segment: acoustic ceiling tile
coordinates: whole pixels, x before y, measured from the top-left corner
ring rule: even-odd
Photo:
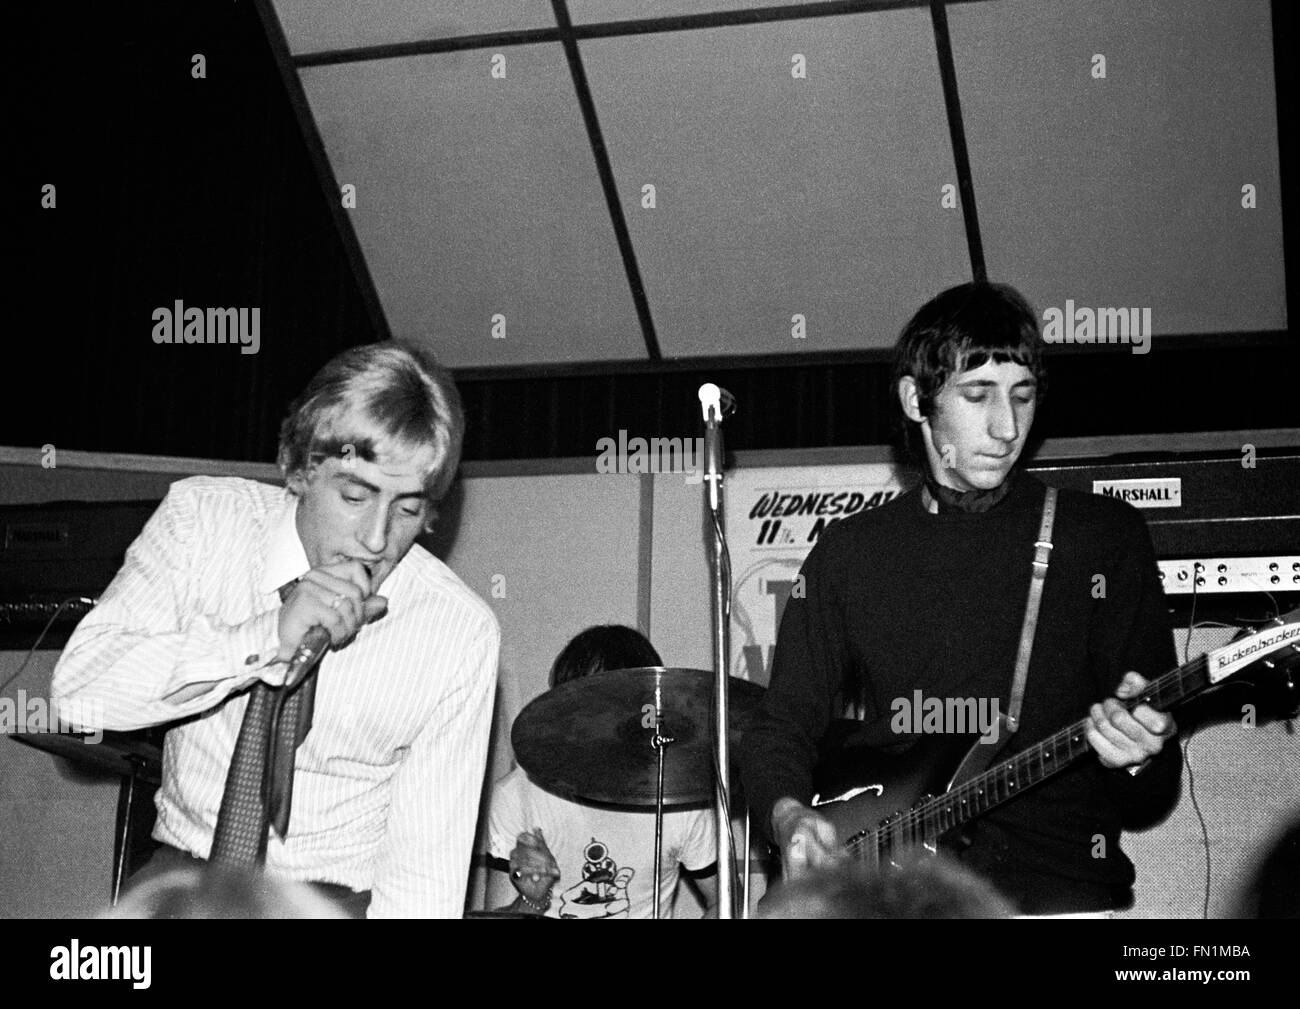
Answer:
[[[913,9],[863,15],[587,41],[581,47],[664,356],[768,354],[888,347],[914,309],[942,288],[970,278],[961,208],[941,206],[942,188],[956,183],[929,13]],[[797,78],[798,56],[805,60],[806,78]],[[805,337],[796,337],[801,316]]]
[[[645,347],[562,49],[551,44],[512,48],[506,55],[504,79],[491,76],[491,52],[475,51],[306,68],[300,74],[339,185],[356,185],[356,207],[349,212],[391,329],[396,336],[427,340],[447,365],[465,367],[644,358]]]
[[[979,216],[990,276],[1017,285],[1041,310],[1049,307],[1150,308],[1154,334],[1270,330],[1286,326],[1274,75],[1268,2],[1112,0],[1007,0],[954,6],[949,17]],[[1256,210],[1242,207],[1245,185],[1255,187]]]

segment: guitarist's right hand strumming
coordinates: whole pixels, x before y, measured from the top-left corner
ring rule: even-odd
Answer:
[[[831,822],[811,808],[790,797],[783,797],[774,804],[772,815],[773,834],[782,856],[783,874],[786,880],[796,879],[808,869],[833,868],[845,859],[844,849],[838,842],[836,829]]]

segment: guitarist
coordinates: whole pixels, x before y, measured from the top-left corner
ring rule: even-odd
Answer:
[[[753,815],[780,850],[787,877],[838,863],[844,851],[832,825],[812,807],[814,767],[835,713],[851,698],[865,715],[843,744],[853,752],[907,753],[921,736],[897,732],[897,698],[981,698],[1007,710],[1046,487],[1016,468],[1045,389],[1036,314],[1021,295],[1005,284],[969,283],[945,291],[917,311],[897,342],[892,386],[902,407],[907,447],[925,465],[923,485],[882,506],[827,526],[802,568],[803,584],[784,609],[763,713],[741,743],[742,775]],[[1179,792],[1181,759],[1172,718],[1143,704],[1129,714],[1116,699],[1137,696],[1149,680],[1176,664],[1152,543],[1140,512],[1112,498],[1061,491],[1018,729],[999,760],[1089,715],[1087,739],[1096,754],[975,820],[959,858],[991,881],[1027,915],[1102,912],[1131,905],[1134,867],[1118,846],[1122,826],[1153,822],[1171,809]],[[918,796],[900,796],[897,808],[907,808]]]

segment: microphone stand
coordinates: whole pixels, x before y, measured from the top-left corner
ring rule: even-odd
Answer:
[[[718,897],[718,919],[734,919],[734,853],[730,842],[729,783],[730,765],[728,727],[728,627],[725,546],[722,511],[723,455],[721,425],[722,413],[717,386],[707,385],[699,390],[705,421],[705,462],[706,504],[711,516],[713,567],[712,571],[713,653],[715,676],[715,771],[717,776],[715,794]]]

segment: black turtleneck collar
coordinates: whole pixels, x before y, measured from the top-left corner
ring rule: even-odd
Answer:
[[[937,504],[939,514],[958,512],[969,513],[981,513],[989,511],[1006,497],[1017,481],[1018,469],[1012,469],[1005,480],[997,487],[986,490],[959,491],[939,484],[928,472],[923,483],[930,496]]]

